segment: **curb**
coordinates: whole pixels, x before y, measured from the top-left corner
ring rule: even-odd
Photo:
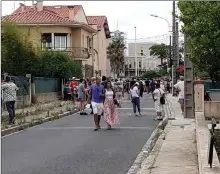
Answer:
[[[210,132],[204,116],[204,113],[202,112],[197,112],[195,113],[196,131],[196,137],[197,147],[198,159],[199,173],[202,174],[219,174],[220,172],[220,162],[217,155],[215,148],[213,150],[213,158],[212,169],[208,164],[208,158],[209,144]]]
[[[157,126],[144,146],[141,151],[138,155],[134,162],[126,174],[137,174],[139,170],[141,167],[142,163],[150,154],[157,142],[161,135],[161,134],[163,135],[165,129],[168,122],[169,117],[168,119],[167,113],[165,113],[165,117]],[[166,109],[164,110],[167,110],[168,105],[166,105]]]
[[[137,173],[138,174],[151,174],[151,169],[152,169],[154,164],[155,164],[157,156],[159,155],[160,151],[161,148],[165,139],[168,129],[169,126],[166,126],[166,127],[160,135],[152,150],[148,156],[143,162],[142,164],[145,164],[142,166],[141,167]]]
[[[64,114],[59,114],[55,116],[47,117],[41,120],[37,120],[30,123],[26,123],[21,125],[19,125],[6,129],[5,129],[1,131],[1,135],[2,137],[6,135],[7,135],[20,131],[27,129],[34,126],[38,125],[54,120],[60,119],[60,118],[68,116],[74,114],[78,112],[78,110],[74,111],[69,111],[62,113]]]

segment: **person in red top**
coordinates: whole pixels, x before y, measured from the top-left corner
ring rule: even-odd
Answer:
[[[70,88],[71,88],[72,98],[73,104],[75,104],[75,100],[76,96],[75,96],[77,88],[76,90],[76,88],[78,85],[77,81],[75,81],[75,77],[73,77],[69,84]]]

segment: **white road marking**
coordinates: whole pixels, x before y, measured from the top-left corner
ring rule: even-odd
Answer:
[[[68,130],[83,129],[94,129],[94,127],[88,127],[90,126],[86,127],[86,126],[84,127],[41,127],[36,129],[41,130]],[[114,127],[111,129],[135,129],[133,130],[137,129],[141,130],[140,129],[144,130],[148,129],[152,129],[152,127]],[[104,126],[102,129],[106,129]]]
[[[116,108],[119,110],[128,110],[132,109],[133,111],[133,108]],[[142,110],[155,110],[155,108],[139,108]]]

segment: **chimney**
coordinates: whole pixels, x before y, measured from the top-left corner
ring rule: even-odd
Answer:
[[[43,9],[43,1],[42,0],[38,0],[36,4],[36,7],[37,11],[42,11]]]
[[[68,6],[69,12],[69,16],[68,16],[70,20],[74,20],[74,6]]]
[[[24,12],[25,10],[25,5],[23,3],[19,3],[21,10],[21,12]]]

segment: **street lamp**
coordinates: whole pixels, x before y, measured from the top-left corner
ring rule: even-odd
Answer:
[[[171,26],[168,20],[167,19],[154,14],[150,14],[150,16],[157,18],[158,18],[162,19],[166,21],[168,25],[168,29],[169,33],[173,31],[169,30],[171,29]],[[172,52],[171,54],[172,50],[171,52],[171,45],[172,47],[171,42],[171,33],[169,38],[170,46],[170,53],[169,58],[170,56],[170,61],[172,61]],[[173,76],[174,72],[174,68],[172,64],[172,83],[174,80]],[[167,65],[167,73],[168,71],[168,63]],[[173,92],[173,84],[172,86],[172,94]]]
[[[170,27],[171,29],[171,26],[168,20],[167,19],[154,14],[150,14],[150,16],[157,18],[159,18],[165,20],[167,23],[169,28],[168,29],[169,32],[171,32]]]

